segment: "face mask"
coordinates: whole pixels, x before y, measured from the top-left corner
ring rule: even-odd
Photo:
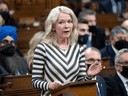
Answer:
[[[7,19],[8,21],[9,16],[9,12],[3,11],[1,13],[0,11],[0,15],[2,15],[2,16],[6,23]]]
[[[81,44],[86,44],[88,39],[88,36],[90,35],[86,34],[84,35],[79,35],[78,38],[78,43]]]
[[[123,71],[121,73],[124,77],[128,78],[128,66],[123,66]]]
[[[121,50],[123,48],[128,48],[128,42],[125,40],[120,40],[116,42],[115,45],[115,46],[117,50]]]
[[[96,29],[96,26],[89,26],[89,32],[95,33]]]
[[[90,1],[89,3],[85,3],[85,8],[89,9],[91,4]]]
[[[88,70],[91,65],[92,64],[87,64],[87,69],[85,70]]]
[[[4,46],[1,46],[1,53],[7,56],[11,56],[14,55],[14,54],[16,50],[14,46],[10,44],[8,44]]]

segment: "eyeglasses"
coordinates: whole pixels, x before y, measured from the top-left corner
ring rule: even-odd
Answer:
[[[120,64],[124,66],[128,66],[128,61],[123,61],[125,62],[117,62]]]
[[[12,44],[12,45],[16,43],[12,40],[13,41],[4,40],[0,43],[6,44],[4,45],[8,44]]]
[[[99,59],[95,60],[96,59],[89,59],[84,61],[87,61],[92,64],[96,62],[97,61],[99,62],[97,63],[102,63],[103,61]]]
[[[121,37],[115,37],[119,40],[123,40],[124,39]],[[127,39],[125,38],[124,38],[125,41]]]

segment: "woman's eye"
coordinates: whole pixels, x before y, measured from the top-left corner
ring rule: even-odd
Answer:
[[[65,23],[64,22],[64,21],[60,21],[59,24]]]
[[[59,22],[59,24],[62,24],[64,22]]]
[[[68,21],[68,23],[72,23],[72,21]]]

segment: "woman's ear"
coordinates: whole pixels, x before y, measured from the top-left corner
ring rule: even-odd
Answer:
[[[52,31],[55,32],[56,32],[55,28],[52,28]]]

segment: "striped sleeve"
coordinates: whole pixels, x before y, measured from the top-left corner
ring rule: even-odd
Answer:
[[[79,62],[80,66],[80,69],[77,81],[81,81],[90,80],[93,78],[89,78],[86,73],[87,73],[85,65],[85,56],[84,47],[81,47],[80,50],[80,58]]]
[[[39,43],[36,48],[35,50],[33,62],[32,77],[32,84],[34,88],[41,89],[45,91],[49,90],[48,89],[49,83],[44,81],[42,81],[43,72],[44,72],[45,59],[46,57],[45,52],[45,48],[42,43]]]

